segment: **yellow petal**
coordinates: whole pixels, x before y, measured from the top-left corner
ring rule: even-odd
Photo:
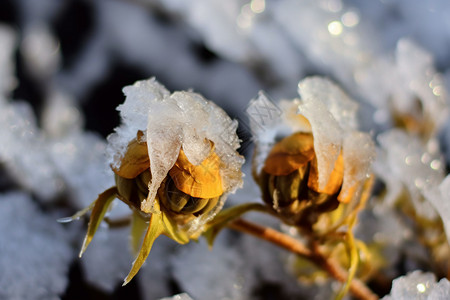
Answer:
[[[190,163],[182,149],[180,149],[180,154],[173,168],[169,172],[169,174],[173,180],[176,187],[181,191],[193,197],[202,198],[214,198],[223,194],[222,180],[220,174],[220,159],[214,151],[213,146],[210,154],[201,164],[196,166]]]
[[[116,186],[105,191],[99,195],[97,199],[93,208],[88,226],[87,234],[86,235],[79,256],[81,257],[85,251],[92,239],[108,208],[111,203],[117,196],[117,191]]]
[[[310,170],[308,181],[308,187],[314,191],[331,195],[335,194],[340,188],[342,184],[343,180],[343,169],[344,165],[342,152],[335,163],[334,168],[331,174],[327,184],[323,189],[319,189],[318,176],[317,159],[315,158],[311,161]]]
[[[275,145],[270,152],[265,162],[263,169],[265,173],[278,176],[287,175],[304,165],[313,159],[315,155],[314,150],[313,136],[308,133],[303,133],[297,132],[283,139],[276,144]]]
[[[148,256],[155,240],[159,236],[164,232],[164,227],[161,214],[155,214],[155,213],[151,215],[148,228],[143,240],[141,248],[137,257],[133,263],[132,267],[129,273],[125,279],[123,285],[125,285],[130,282],[132,278],[136,275]]]
[[[126,152],[124,156],[121,160],[119,168],[112,168],[115,173],[123,178],[132,179],[136,177],[141,173],[150,167],[150,163],[148,155],[147,143],[138,141],[137,139],[133,139],[128,145]]]
[[[138,212],[134,210],[132,215],[131,228],[131,233],[130,231],[131,239],[131,247],[134,255],[138,255],[139,248],[142,243],[143,237],[143,235],[146,230],[148,225],[145,219]]]

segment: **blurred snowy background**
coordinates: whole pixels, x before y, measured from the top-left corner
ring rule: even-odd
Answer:
[[[67,216],[91,203],[99,193],[114,183],[105,161],[104,152],[107,136],[120,123],[116,107],[124,101],[121,87],[154,76],[171,91],[192,89],[217,103],[241,123],[239,133],[243,142],[242,152],[249,158],[251,143],[245,112],[248,102],[262,89],[273,99],[297,97],[297,83],[307,75],[322,75],[331,78],[360,103],[361,128],[377,138],[379,156],[374,170],[387,188],[386,204],[365,216],[372,224],[359,228],[359,236],[378,235],[388,244],[389,262],[397,267],[385,270],[391,280],[416,269],[429,270],[408,257],[408,242],[414,234],[389,211],[403,186],[410,193],[414,208],[430,219],[442,217],[449,236],[450,230],[450,181],[448,175],[450,159],[450,134],[449,103],[445,93],[450,87],[450,2],[446,0],[226,0],[1,0],[0,5],[0,299],[157,299],[184,292],[197,299],[328,299],[334,286],[299,285],[288,269],[289,257],[281,250],[252,238],[228,231],[221,234],[213,250],[209,251],[204,241],[181,247],[163,237],[157,241],[146,265],[132,282],[122,289],[121,284],[133,261],[128,246],[128,230],[101,228],[82,260],[77,257],[85,229],[85,222],[58,224],[56,218]],[[258,200],[259,191],[248,173],[244,189],[229,199],[229,204]],[[391,130],[405,113],[414,120],[409,131]],[[390,291],[390,286],[373,286],[381,297]],[[127,214],[127,208],[118,202],[113,215]],[[258,222],[277,226],[275,220],[252,216]],[[442,286],[434,294],[449,292],[449,287]],[[427,275],[426,282],[437,279]]]

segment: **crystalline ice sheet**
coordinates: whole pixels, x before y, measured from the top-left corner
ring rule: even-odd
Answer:
[[[415,271],[404,276],[398,278],[393,281],[392,287],[390,295],[383,298],[385,300],[407,300],[411,299],[426,300],[445,300],[449,298],[450,294],[450,285],[447,279],[442,279],[438,284],[433,273],[424,273],[420,271]]]
[[[349,97],[335,84],[326,78],[316,77],[308,77],[300,82],[298,90],[301,97],[301,101],[299,107],[299,113],[306,117],[310,124],[314,138],[314,147],[317,159],[319,174],[319,187],[325,186],[334,167],[334,164],[342,148],[344,157],[344,185],[341,197],[347,197],[349,192],[365,179],[374,155],[374,147],[369,136],[367,134],[356,132],[357,126],[356,113],[358,105]]]
[[[352,192],[358,192],[356,187],[361,186],[368,177],[375,154],[375,147],[371,137],[367,134],[359,132],[354,132],[344,137],[343,148],[344,172],[342,190],[339,196],[340,199],[345,199],[350,196]]]
[[[319,179],[318,177],[319,188],[325,187],[327,183],[341,150],[343,137],[343,133],[339,125],[330,113],[328,109],[321,99],[315,98],[301,99],[303,100],[299,108],[299,112],[308,119],[311,125],[312,131],[314,138],[314,149],[317,160]]]
[[[70,245],[71,234],[66,231],[62,225],[56,222],[56,218],[49,215],[45,216],[27,194],[17,192],[0,195],[0,267],[2,275],[0,277],[0,299],[58,299],[65,289],[68,283],[67,277],[71,260],[76,256]]]
[[[251,131],[257,145],[252,162],[253,160],[257,172],[259,173],[263,166],[265,160],[277,137],[290,135],[296,128],[297,119],[291,115],[296,115],[298,110],[298,102],[294,101],[284,101],[279,104],[274,102],[263,92],[259,92],[257,98],[251,99],[246,110],[248,120],[249,120]],[[309,123],[308,125],[302,128],[309,130]]]
[[[341,88],[327,78],[317,77],[307,77],[298,84],[298,93],[302,99],[320,99],[325,104],[329,111],[339,124],[340,127],[345,130],[357,129],[357,123],[356,114],[358,106]]]

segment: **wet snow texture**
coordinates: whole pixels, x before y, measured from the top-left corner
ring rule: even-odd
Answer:
[[[424,273],[419,271],[415,271],[404,276],[398,278],[393,281],[392,289],[390,294],[382,299],[387,300],[406,300],[410,299],[427,300],[444,300],[450,298],[450,283],[445,277],[438,282],[437,283],[434,274],[430,273]]]
[[[447,0],[428,1],[414,0],[371,1],[307,0],[255,1],[231,0],[147,0],[148,7],[120,0],[77,1],[43,0],[5,0],[0,2],[0,20],[10,27],[0,26],[0,161],[2,190],[8,191],[0,196],[0,268],[0,299],[58,298],[67,287],[67,270],[80,245],[84,229],[79,224],[61,225],[55,222],[56,216],[61,217],[58,204],[69,206],[72,211],[85,206],[113,182],[104,154],[107,141],[93,131],[109,134],[118,123],[116,107],[125,100],[120,90],[136,81],[154,76],[171,90],[194,90],[213,100],[240,122],[248,143],[249,122],[245,113],[248,102],[263,89],[271,99],[291,99],[295,97],[297,84],[307,74],[327,75],[361,105],[355,118],[352,105],[347,107],[351,117],[344,120],[334,117],[341,127],[352,127],[356,117],[363,129],[372,132],[380,146],[375,170],[388,187],[387,201],[392,205],[401,189],[407,188],[418,211],[428,218],[442,217],[449,235],[449,181],[442,172],[448,169],[450,158],[450,128],[446,90],[450,85],[450,28],[448,24],[449,4]],[[250,238],[231,238],[234,244],[226,243],[227,237],[222,237],[211,253],[203,244],[194,244],[175,250],[173,244],[158,240],[148,262],[137,277],[143,298],[155,299],[182,292],[170,286],[171,280],[197,300],[210,291],[245,299],[258,283],[276,282],[272,292],[290,298],[282,292],[292,279],[284,272],[279,253]],[[87,281],[103,291],[112,291],[120,283],[132,260],[129,254],[127,231],[106,230],[102,228],[81,262]],[[391,245],[386,254],[392,264],[398,263],[398,245],[406,239],[405,228],[394,229],[402,238],[393,239],[391,229],[400,226],[388,205],[373,214],[373,224],[359,233],[364,236],[379,227],[378,238]],[[407,112],[416,120],[429,119],[428,136],[440,138],[429,143],[413,135],[386,131],[392,127],[398,112]],[[258,192],[247,170],[245,191],[228,200],[234,203],[259,200]],[[64,228],[74,228],[80,239],[69,246]],[[147,128],[141,111],[136,111],[132,119],[133,126]],[[350,146],[346,155],[357,158],[359,141],[343,141]],[[183,276],[173,270],[199,269],[194,278],[191,273]],[[264,138],[273,139],[277,133],[267,131]],[[211,268],[203,265],[204,259],[213,264]],[[446,288],[445,281],[435,291]],[[288,125],[276,130],[289,131]],[[239,285],[244,276],[247,284]],[[260,258],[275,264],[264,264]]]
[[[70,245],[70,235],[63,226],[55,222],[57,216],[51,215],[44,215],[33,201],[27,194],[20,192],[0,193],[0,251],[1,255],[0,262],[1,273],[0,278],[0,299],[59,299],[58,295],[62,295],[67,287],[69,266],[75,250]]]

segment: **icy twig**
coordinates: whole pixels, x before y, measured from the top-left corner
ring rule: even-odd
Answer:
[[[229,228],[249,234],[272,243],[291,252],[308,259],[312,262],[326,271],[337,280],[344,283],[347,281],[348,273],[340,267],[336,261],[323,254],[318,245],[313,243],[310,249],[294,238],[273,229],[256,224],[250,222],[242,219],[238,219],[228,225]],[[361,281],[357,279],[353,279],[350,284],[350,290],[353,295],[359,299],[378,299],[379,297],[375,294]]]

